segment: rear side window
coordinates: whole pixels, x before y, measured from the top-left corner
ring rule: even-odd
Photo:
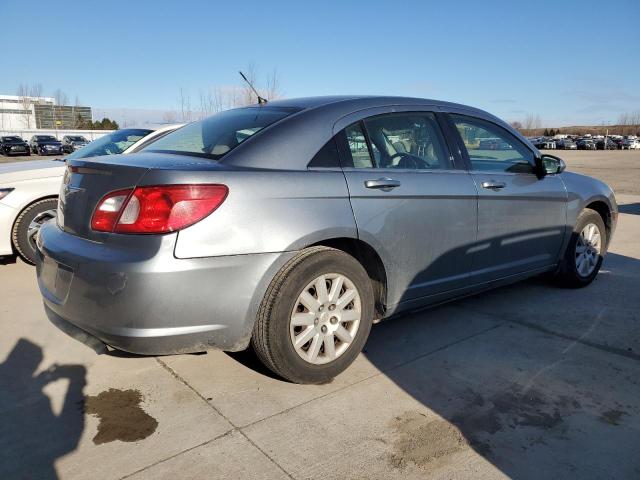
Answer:
[[[296,112],[298,108],[266,107],[250,107],[225,111],[200,121],[189,124],[161,138],[141,151],[175,154],[182,154],[198,156],[216,160],[221,158],[251,136],[268,126]]]
[[[335,139],[331,138],[318,152],[313,158],[307,167],[316,168],[321,168],[340,167],[339,156]]]

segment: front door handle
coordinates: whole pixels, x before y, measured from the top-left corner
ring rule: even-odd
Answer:
[[[401,182],[397,180],[386,177],[381,178],[374,180],[367,180],[364,182],[366,188],[376,189],[389,190],[400,186]]]
[[[486,189],[496,190],[501,189],[506,187],[506,183],[502,182],[488,181],[486,181],[481,184],[481,186]]]

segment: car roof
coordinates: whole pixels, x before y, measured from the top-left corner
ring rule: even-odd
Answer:
[[[359,107],[374,106],[409,105],[418,105],[446,107],[456,107],[477,110],[473,107],[445,101],[413,97],[389,96],[361,95],[341,95],[339,96],[317,96],[286,99],[278,99],[269,101],[263,106],[280,107],[291,107],[305,109],[310,109],[320,107],[332,106],[343,109],[351,107],[355,109]],[[258,105],[251,105],[254,107]]]
[[[220,160],[221,163],[239,167],[289,169],[303,169],[313,157],[334,135],[337,129],[342,129],[349,124],[370,116],[396,111],[411,111],[411,107],[446,111],[473,115],[498,124],[512,133],[535,151],[535,147],[505,122],[485,111],[472,107],[445,101],[410,97],[347,95],[341,96],[308,97],[268,101],[261,105],[256,104],[240,108],[294,108],[298,110],[253,136],[241,144]]]

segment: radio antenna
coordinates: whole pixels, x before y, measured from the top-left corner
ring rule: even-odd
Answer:
[[[242,71],[239,71],[239,73],[243,79],[249,86],[251,89],[255,94],[257,96],[258,104],[262,105],[267,103],[267,99],[261,97],[257,90],[256,90],[252,84],[243,73]]]

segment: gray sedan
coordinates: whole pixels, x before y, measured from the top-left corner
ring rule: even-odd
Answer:
[[[217,349],[236,351],[252,346],[261,360],[280,377],[299,383],[323,383],[345,370],[363,348],[373,322],[405,311],[436,304],[547,272],[563,287],[586,287],[596,277],[616,225],[617,208],[612,189],[598,180],[567,172],[561,158],[542,154],[508,124],[483,111],[462,105],[414,98],[364,97],[325,97],[276,101],[224,112],[172,132],[137,154],[70,160],[60,196],[57,220],[45,224],[38,235],[37,276],[49,319],[70,335],[100,350],[106,344],[129,352],[158,355]]]

